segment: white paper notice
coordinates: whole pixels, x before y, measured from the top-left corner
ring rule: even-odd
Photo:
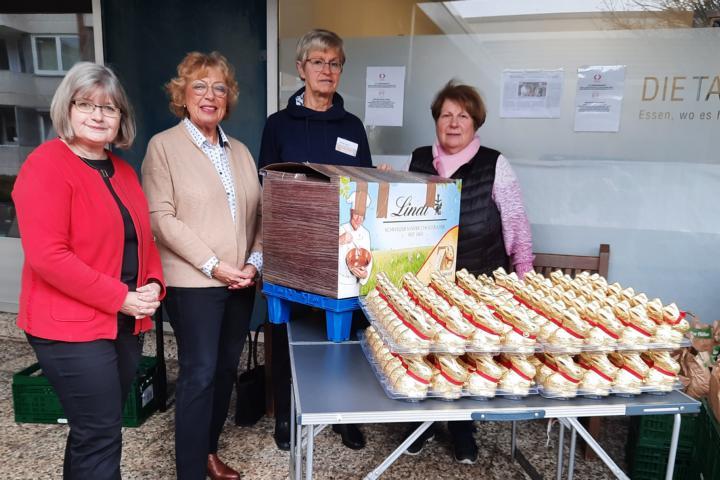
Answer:
[[[621,109],[624,91],[625,66],[589,66],[578,68],[578,78],[575,102],[575,119],[574,130],[578,132],[618,132],[619,128]]]
[[[502,75],[502,90],[500,110],[500,117],[507,118],[559,118],[563,84],[563,69],[556,70],[505,70]]]
[[[403,126],[403,111],[405,66],[396,67],[367,67],[366,82],[365,125],[388,126]]]

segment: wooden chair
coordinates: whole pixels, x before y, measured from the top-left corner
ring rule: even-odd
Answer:
[[[535,253],[535,258],[533,265],[535,271],[542,274],[547,277],[554,270],[560,269],[565,273],[573,277],[577,274],[583,271],[588,271],[591,273],[597,273],[606,278],[608,274],[610,247],[608,244],[601,244],[598,256],[585,256],[539,253]]]
[[[542,274],[547,277],[554,270],[560,269],[565,273],[573,277],[577,274],[583,271],[588,271],[591,273],[597,273],[607,279],[609,263],[610,247],[608,244],[600,244],[599,252],[597,256],[585,256],[539,253],[534,253],[535,257],[533,265],[535,271]],[[587,426],[589,432],[594,438],[598,438],[602,425],[602,421],[601,417],[590,417]],[[585,445],[585,459],[591,459],[595,457],[594,451]]]

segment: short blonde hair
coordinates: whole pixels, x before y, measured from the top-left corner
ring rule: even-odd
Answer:
[[[346,60],[342,38],[335,33],[331,31],[320,29],[315,29],[306,33],[298,42],[296,49],[296,61],[301,63],[307,61],[310,51],[338,50],[340,57],[340,62],[344,65]]]
[[[208,54],[199,52],[191,52],[187,54],[177,67],[177,77],[173,78],[164,86],[170,97],[169,110],[178,117],[183,118],[187,116],[185,92],[188,81],[198,78],[210,68],[216,68],[221,71],[228,89],[227,106],[223,120],[229,117],[231,110],[237,102],[239,93],[239,87],[235,77],[234,68],[221,53],[214,51]]]
[[[118,148],[126,149],[131,146],[135,138],[136,130],[134,114],[125,91],[115,73],[108,67],[89,62],[78,62],[70,69],[58,87],[51,102],[50,113],[53,126],[58,135],[69,143],[74,142],[75,134],[71,126],[70,111],[73,99],[98,91],[109,98],[112,103],[121,110],[120,123],[117,136],[112,142]]]

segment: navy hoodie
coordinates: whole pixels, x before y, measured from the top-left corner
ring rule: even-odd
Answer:
[[[259,168],[279,162],[307,162],[348,166],[371,167],[372,165],[368,142],[364,126],[360,119],[345,110],[342,97],[338,94],[334,94],[331,108],[326,111],[316,111],[296,104],[296,98],[305,91],[304,86],[290,97],[287,108],[273,114],[268,118],[264,129],[260,151]],[[358,144],[355,156],[337,150],[338,139],[344,140]]]

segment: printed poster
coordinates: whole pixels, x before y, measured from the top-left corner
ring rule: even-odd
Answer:
[[[403,126],[405,66],[392,66],[390,67],[367,67],[366,80],[365,115],[365,125],[384,126]]]
[[[578,78],[575,102],[575,118],[574,131],[579,132],[619,132],[619,127],[622,103],[624,94],[625,65],[618,66],[590,66],[578,68]]]
[[[563,69],[556,70],[505,70],[502,75],[502,90],[500,112],[500,118],[560,118],[560,104],[563,86]]]

